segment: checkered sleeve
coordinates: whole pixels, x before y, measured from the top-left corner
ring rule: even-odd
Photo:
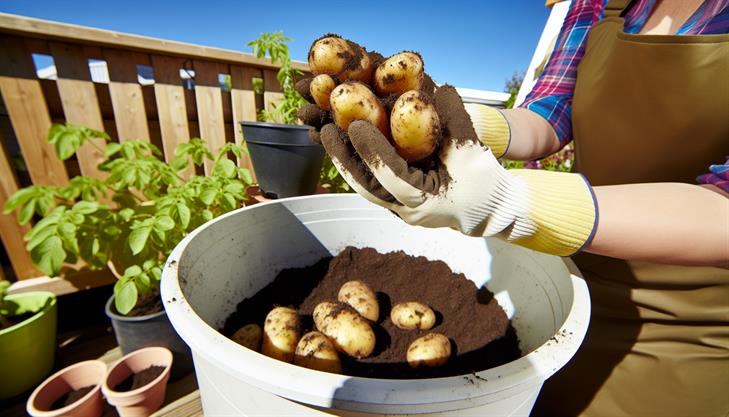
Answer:
[[[588,32],[592,25],[602,18],[602,13],[606,0],[573,0],[558,37],[553,51],[544,69],[533,88],[521,106],[529,109],[545,118],[553,127],[562,146],[570,142],[572,138],[571,108],[576,78],[577,67],[584,53]]]

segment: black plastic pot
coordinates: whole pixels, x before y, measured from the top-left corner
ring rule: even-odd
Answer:
[[[248,147],[253,165],[261,190],[266,197],[273,198],[281,198],[311,194],[315,192],[319,177],[324,154],[324,150],[322,146],[312,141],[308,135],[309,126],[301,126],[256,122],[241,122],[243,136]]]
[[[169,321],[165,311],[137,317],[128,317],[116,313],[111,307],[114,300],[113,296],[106,302],[105,313],[111,320],[117,342],[124,355],[145,347],[154,346],[166,347],[173,352],[172,378],[176,379],[192,372],[194,368],[190,349],[177,334]]]

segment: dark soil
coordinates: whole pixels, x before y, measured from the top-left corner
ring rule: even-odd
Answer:
[[[0,330],[11,327],[28,319],[34,316],[37,312],[29,312],[24,314],[9,316],[3,316],[0,320]]]
[[[115,307],[114,303],[111,304],[111,310],[116,314],[128,317],[136,317],[143,316],[160,312],[164,309],[159,290],[159,287],[151,290],[147,295],[139,297],[137,304],[135,306],[128,314],[124,315],[118,312]]]
[[[92,390],[95,388],[95,385],[90,385],[68,392],[64,394],[60,397],[52,404],[50,409],[53,410],[59,409],[65,407],[74,403],[82,398]]]
[[[339,288],[348,280],[360,280],[366,282],[377,295],[381,311],[379,321],[373,325],[378,342],[372,355],[366,359],[356,360],[342,355],[343,372],[348,375],[382,378],[422,378],[461,375],[494,367],[515,360],[521,356],[516,335],[503,310],[493,298],[493,294],[484,288],[479,289],[462,274],[453,273],[445,263],[407,255],[402,252],[381,254],[370,248],[360,249],[349,247],[333,258],[325,258],[310,267],[283,270],[274,281],[254,296],[241,302],[226,322],[222,332],[229,336],[244,325],[253,322],[262,325],[266,315],[275,306],[290,306],[298,309],[301,315],[304,333],[313,328],[311,315],[315,306],[322,301],[336,301]],[[412,341],[429,332],[439,332],[451,339],[453,354],[448,364],[439,368],[412,369],[406,362],[406,350]],[[437,322],[434,328],[428,331],[413,330],[407,331],[396,328],[389,318],[391,305],[407,301],[417,301],[428,305],[436,312]]]
[[[165,367],[153,365],[138,373],[132,374],[114,387],[114,391],[121,392],[130,391],[145,386],[157,378],[164,371]]]

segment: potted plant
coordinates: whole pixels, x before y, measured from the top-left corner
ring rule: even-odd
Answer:
[[[303,74],[291,66],[291,60],[287,43],[291,40],[280,32],[274,33],[262,33],[259,38],[248,43],[257,57],[262,58],[268,55],[274,64],[281,64],[276,78],[283,89],[283,98],[272,104],[272,109],[262,109],[258,115],[258,122],[242,122],[241,126],[261,190],[265,196],[272,198],[286,197],[314,193],[319,180],[324,152],[323,148],[309,139],[308,132],[309,127],[298,124],[297,110],[307,102],[294,88],[296,76]]]
[[[111,318],[117,340],[124,354],[151,345],[167,346],[177,355],[175,376],[192,368],[189,351],[170,326],[159,297],[159,281],[162,267],[169,253],[184,236],[198,226],[224,213],[242,206],[248,198],[245,190],[252,182],[251,173],[228,158],[229,152],[238,156],[244,151],[239,145],[227,143],[213,156],[202,139],[197,138],[177,147],[172,162],[166,163],[159,158],[162,153],[153,145],[145,141],[129,140],[119,143],[107,142],[101,151],[106,157],[99,165],[99,169],[109,174],[104,180],[83,176],[74,177],[66,186],[35,185],[19,190],[6,202],[5,213],[18,209],[18,221],[25,225],[35,214],[41,218],[26,236],[27,247],[37,268],[50,276],[56,276],[64,265],[82,260],[92,269],[110,268],[118,278],[106,309],[107,315]],[[61,160],[70,158],[90,138],[109,138],[106,133],[70,124],[58,124],[51,127],[49,138]],[[182,174],[191,164],[200,168],[207,159],[213,161],[210,176],[193,175],[186,177]]]
[[[8,399],[22,393],[36,385],[46,377],[53,367],[56,337],[56,325],[57,321],[56,298],[53,293],[40,291],[10,295],[6,293],[10,285],[9,281],[0,281],[0,363],[0,400]]]

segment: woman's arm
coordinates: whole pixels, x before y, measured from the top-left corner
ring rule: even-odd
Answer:
[[[584,251],[611,257],[660,263],[687,265],[708,265],[729,268],[729,195],[714,186],[705,187],[679,183],[656,183],[593,187],[598,206],[599,218],[594,238]]]
[[[503,116],[507,121],[510,127],[510,141],[507,149],[503,157],[512,160],[534,160],[549,155],[558,151],[562,146],[551,124],[541,116],[526,108],[516,108],[502,111]]]

